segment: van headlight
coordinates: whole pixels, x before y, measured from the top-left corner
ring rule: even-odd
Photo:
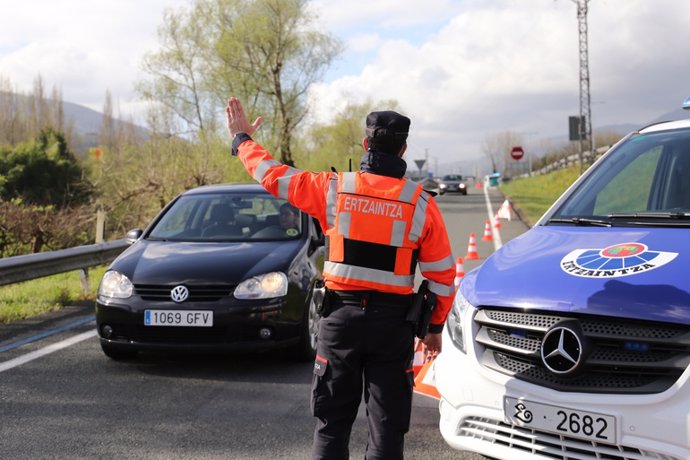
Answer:
[[[287,276],[281,272],[273,272],[253,277],[242,282],[238,285],[233,294],[236,299],[261,299],[279,297],[287,295],[288,283]]]
[[[105,273],[99,285],[98,292],[98,296],[104,298],[113,298],[122,299],[129,298],[133,292],[133,285],[127,276],[116,271],[112,270]]]
[[[463,321],[464,320],[467,309],[472,307],[459,290],[456,293],[452,307],[447,320],[447,328],[451,339],[453,343],[461,352],[466,353],[465,333]]]

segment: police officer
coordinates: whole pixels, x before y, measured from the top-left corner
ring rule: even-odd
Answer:
[[[250,124],[238,99],[231,98],[226,109],[228,131],[233,140],[232,152],[239,157],[248,172],[270,192],[318,219],[327,239],[327,254],[323,272],[329,306],[321,319],[312,390],[312,411],[317,420],[311,459],[349,459],[349,436],[363,395],[367,408],[368,430],[366,459],[403,459],[404,434],[409,430],[413,385],[412,363],[414,331],[405,316],[412,300],[416,264],[438,299],[424,343],[432,354],[441,352],[441,332],[452,302],[454,275],[454,262],[444,222],[434,199],[418,184],[404,178],[406,164],[402,157],[405,151],[410,119],[393,111],[372,112],[367,116],[360,171],[344,173],[303,171],[280,163],[250,137],[261,124],[261,116]]]

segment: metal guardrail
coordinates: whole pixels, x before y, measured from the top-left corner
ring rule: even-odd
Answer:
[[[0,259],[0,285],[5,285],[71,271],[108,263],[115,259],[129,244],[125,239],[71,248],[62,250],[11,257]]]

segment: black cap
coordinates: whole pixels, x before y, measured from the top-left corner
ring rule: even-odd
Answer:
[[[378,111],[369,113],[366,119],[366,136],[370,139],[387,138],[393,141],[403,142],[407,139],[410,123],[410,119],[394,111]]]

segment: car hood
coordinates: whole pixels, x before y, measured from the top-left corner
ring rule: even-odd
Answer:
[[[230,243],[210,243],[170,242],[139,240],[118,257],[110,267],[124,274],[135,284],[202,284],[225,283],[236,284],[243,280],[259,274],[275,271],[286,272],[295,255],[305,242],[299,240],[286,242]]]
[[[463,295],[473,306],[488,306],[578,313],[690,324],[690,277],[686,274],[690,263],[688,247],[688,230],[679,228],[590,228],[559,226],[540,226],[532,229],[507,244],[463,278],[460,288]]]

